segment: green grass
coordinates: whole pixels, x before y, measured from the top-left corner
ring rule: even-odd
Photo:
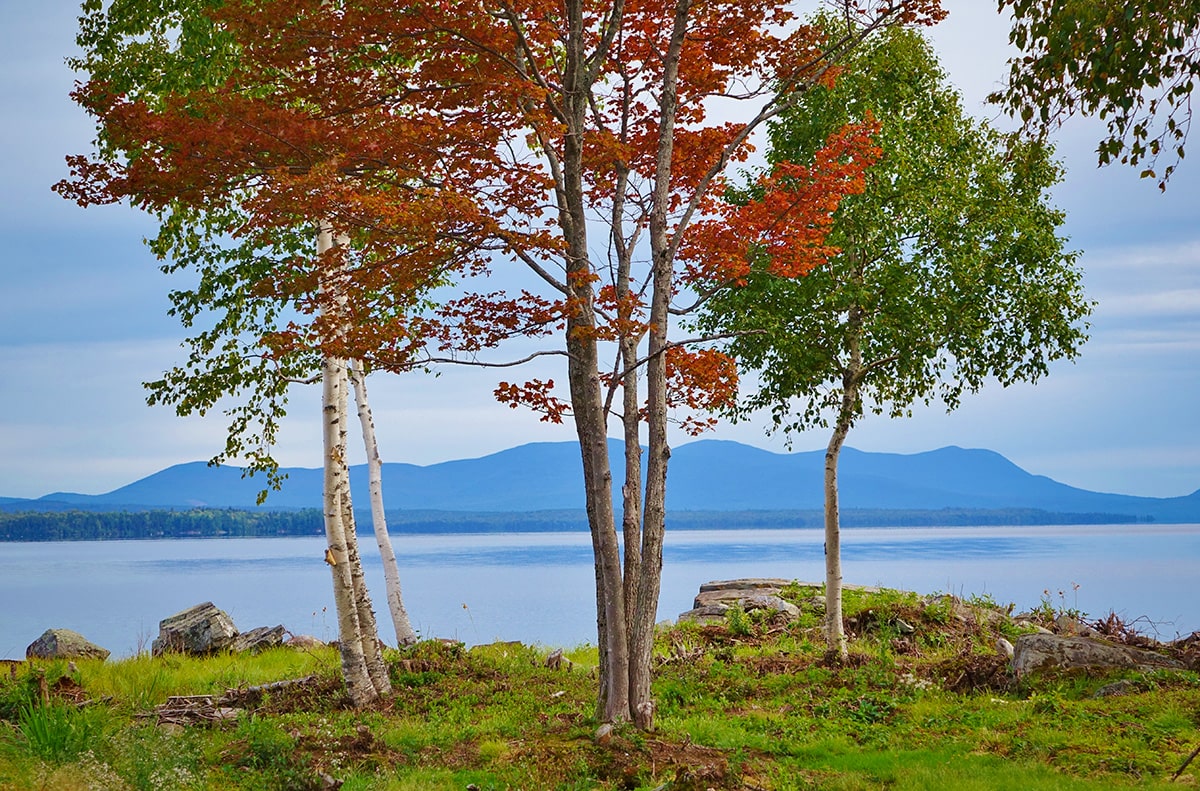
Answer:
[[[348,791],[427,789],[738,789],[1083,789],[1180,787],[1166,782],[1200,740],[1200,675],[1190,672],[1049,675],[1015,682],[994,655],[994,639],[1017,629],[990,600],[923,599],[912,594],[847,592],[845,608],[852,657],[845,665],[828,665],[810,589],[787,592],[806,612],[790,626],[743,611],[726,626],[680,625],[660,632],[654,690],[658,704],[656,732],[645,734],[623,726],[603,746],[593,741],[596,649],[583,646],[567,652],[570,668],[548,669],[545,649],[506,643],[473,648],[430,642],[387,654],[395,689],[393,697],[366,711],[349,710],[340,690],[336,652],[275,650],[254,656],[132,658],[118,662],[78,661],[74,672],[62,661],[27,665],[13,678],[0,679],[0,791],[102,789],[109,791],[221,790],[300,791],[319,788],[323,774],[341,780]],[[267,697],[233,721],[215,726],[158,726],[152,710],[172,695],[201,695],[315,675],[315,687]],[[1130,694],[1095,699],[1095,690],[1119,677],[1129,680]],[[1183,781],[1200,781],[1200,766],[1191,766]]]

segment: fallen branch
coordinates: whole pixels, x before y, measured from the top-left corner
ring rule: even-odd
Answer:
[[[1200,754],[1200,746],[1197,746],[1174,774],[1172,777],[1172,781],[1177,780],[1182,774],[1193,760]]]
[[[240,712],[259,703],[266,694],[312,685],[317,681],[316,675],[302,678],[279,681],[238,689],[228,689],[220,696],[208,694],[169,697],[166,702],[155,708],[153,714],[157,719],[158,724],[190,725],[219,723],[236,719]]]

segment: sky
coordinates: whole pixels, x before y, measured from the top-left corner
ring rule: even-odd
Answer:
[[[224,444],[222,416],[178,418],[170,408],[145,406],[142,384],[183,359],[183,331],[167,313],[170,282],[141,241],[154,230],[147,218],[124,206],[81,209],[49,191],[66,174],[65,155],[88,152],[94,129],[68,96],[75,78],[63,62],[73,51],[78,4],[66,0],[0,1],[0,138],[7,153],[0,169],[0,497],[37,497],[57,491],[102,494],[177,463],[211,458]],[[1126,167],[1096,168],[1094,149],[1101,130],[1095,120],[1075,119],[1054,138],[1067,174],[1052,200],[1069,215],[1065,229],[1073,249],[1081,250],[1087,295],[1099,303],[1091,320],[1091,338],[1077,361],[1058,363],[1037,385],[989,386],[948,415],[941,407],[919,408],[909,420],[867,419],[853,430],[847,444],[866,451],[916,453],[949,445],[996,450],[1032,473],[1091,490],[1160,497],[1187,495],[1200,487],[1200,212],[1200,164],[1186,159],[1164,193]],[[440,375],[372,376],[371,391],[383,460],[423,464],[484,455],[531,441],[571,441],[573,428],[539,423],[535,415],[494,403],[495,372],[458,369]],[[1003,127],[1006,121],[982,100],[1005,76],[1007,26],[990,2],[946,0],[951,16],[930,35],[968,110]],[[276,457],[286,466],[320,466],[319,391],[310,387],[295,394]],[[767,417],[726,425],[707,435],[786,452],[784,437],[766,435]],[[825,446],[824,431],[794,436],[790,448],[799,452]]]

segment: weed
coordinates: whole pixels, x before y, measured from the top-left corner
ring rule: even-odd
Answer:
[[[58,763],[73,759],[85,752],[96,748],[104,738],[107,721],[107,712],[99,707],[81,708],[67,704],[53,702],[42,705],[25,705],[20,711],[17,724],[22,743],[30,754],[47,761]]]
[[[750,636],[754,630],[754,624],[750,617],[740,604],[731,607],[727,610],[726,615],[727,628],[731,634],[738,636]]]

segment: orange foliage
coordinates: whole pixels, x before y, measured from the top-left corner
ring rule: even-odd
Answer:
[[[865,170],[878,159],[881,150],[870,141],[878,125],[869,119],[865,124],[848,125],[831,137],[818,153],[812,167],[781,162],[772,173],[759,179],[755,199],[736,204],[712,199],[708,204],[710,218],[694,223],[681,251],[690,281],[707,284],[744,283],[757,256],[766,260],[769,270],[782,277],[800,277],[838,251],[825,244],[835,210],[843,197],[863,191]]]
[[[227,0],[211,13],[239,43],[239,63],[227,84],[148,99],[121,95],[99,81],[78,87],[74,98],[102,123],[106,144],[128,155],[116,161],[71,157],[71,178],[57,189],[83,205],[126,200],[154,212],[176,203],[198,208],[238,206],[246,221],[231,233],[253,241],[324,219],[350,238],[354,253],[282,261],[256,291],[292,302],[306,318],[262,341],[273,350],[322,349],[399,370],[416,361],[428,341],[444,352],[469,356],[516,336],[541,336],[593,315],[596,321],[575,328],[575,340],[641,339],[649,330],[636,284],[614,282],[611,269],[589,262],[581,272],[566,264],[563,161],[570,144],[582,148],[582,198],[594,217],[623,206],[615,233],[632,246],[646,230],[658,163],[665,149],[671,151],[667,206],[683,266],[681,285],[738,282],[759,255],[781,276],[800,276],[832,254],[824,240],[840,198],[861,190],[863,172],[877,156],[870,124],[848,127],[832,137],[811,166],[782,165],[758,183],[756,199],[737,206],[724,203],[720,172],[749,153],[745,123],[711,122],[705,116],[714,97],[771,98],[775,81],[828,81],[836,71],[823,60],[821,39],[777,0],[709,0],[693,3],[680,56],[672,137],[662,140],[665,58],[676,5],[655,0],[627,0],[609,49],[597,63],[584,128],[568,129],[564,7],[560,0],[512,0],[328,3],[323,0]],[[502,257],[557,263],[566,294],[467,294],[429,312],[419,296],[461,274],[482,275]],[[729,399],[737,383],[733,362],[713,352],[672,349],[668,355],[673,404],[707,411]],[[864,0],[864,18],[928,25],[945,15],[936,0]],[[531,406],[557,422],[566,407],[549,393],[552,382],[497,387],[501,402]],[[586,0],[582,33],[585,52],[594,53],[605,39],[612,3]]]

